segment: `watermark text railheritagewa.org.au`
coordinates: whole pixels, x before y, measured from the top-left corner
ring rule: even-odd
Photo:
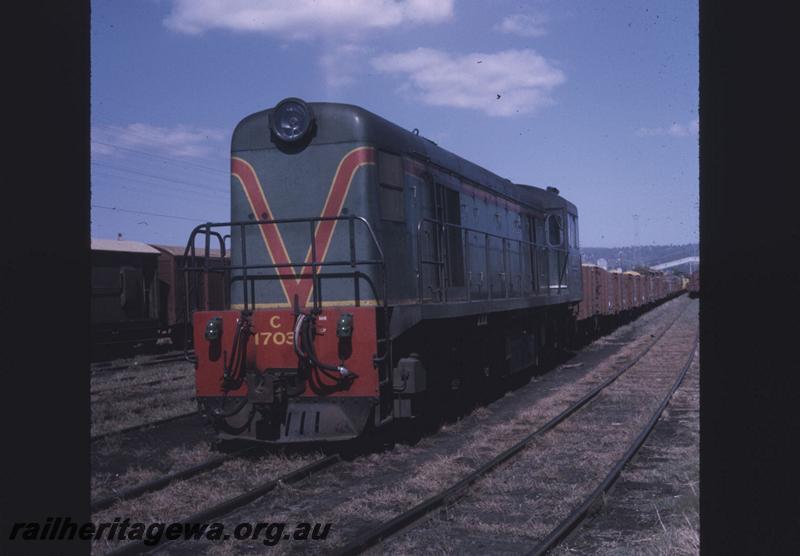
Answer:
[[[331,524],[311,523],[300,522],[294,525],[278,522],[240,523],[227,530],[224,524],[216,522],[212,523],[160,522],[149,523],[133,522],[128,518],[116,518],[111,522],[95,523],[91,522],[79,523],[74,522],[68,517],[48,517],[45,522],[17,522],[12,525],[9,541],[62,540],[77,540],[140,541],[149,546],[155,545],[164,540],[206,540],[215,541],[238,540],[260,540],[265,546],[273,546],[282,541],[324,541],[330,532]]]

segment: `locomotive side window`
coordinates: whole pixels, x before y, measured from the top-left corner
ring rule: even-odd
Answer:
[[[568,214],[569,236],[569,243],[570,247],[577,248],[579,245],[578,239],[577,216],[573,214]]]
[[[547,222],[546,226],[547,232],[547,240],[549,245],[556,248],[562,244],[562,225],[561,216],[556,214],[551,214],[547,216]]]
[[[379,176],[379,208],[382,219],[400,222],[405,221],[403,186],[403,169],[401,157],[384,152],[379,150],[378,172]]]

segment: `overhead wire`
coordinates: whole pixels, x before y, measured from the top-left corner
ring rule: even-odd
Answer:
[[[169,157],[162,155],[158,155],[144,151],[134,149],[96,140],[91,140],[91,142],[121,150],[126,151],[177,164],[194,167],[218,173],[224,175],[229,175],[228,171],[210,167],[191,162],[181,160],[174,157]]]
[[[91,207],[96,208],[142,215],[153,216],[176,219],[205,223],[207,220],[171,215],[161,214],[144,211],[139,211],[115,207],[92,204]]]
[[[195,183],[172,179],[141,172],[127,168],[93,161],[92,165],[130,173],[142,176],[169,182],[181,184],[217,192],[225,192],[225,189],[212,187],[213,186],[205,186]]]
[[[108,183],[105,178],[110,178],[124,182],[140,184],[150,188],[148,192],[157,192],[162,195],[169,194],[182,194],[188,196],[192,196],[193,199],[202,198],[220,200],[227,197],[227,192],[223,191],[213,191],[202,189],[197,189],[191,190],[179,185],[166,185],[162,184],[135,178],[135,177],[119,175],[111,173],[107,173],[106,169],[101,168],[96,170],[98,177],[104,178],[103,180],[93,180],[96,187],[99,183]]]
[[[162,187],[157,191],[163,195],[169,195],[187,197],[193,200],[199,200],[203,199],[217,201],[221,197],[227,196],[227,188],[214,187],[206,184],[165,177],[122,166],[107,163],[95,160],[91,162],[93,168],[93,175],[96,171],[101,178],[117,180],[128,185],[133,184],[138,185],[129,187],[120,183],[119,187],[131,191],[143,191],[142,186],[152,188]],[[93,143],[162,161],[178,166],[193,168],[228,176],[229,172],[208,166],[163,155],[159,155],[148,152],[103,141],[92,139]],[[203,223],[209,221],[196,218],[128,209],[115,206],[92,204],[93,208],[119,212]],[[166,188],[157,183],[136,178],[131,175],[167,183],[172,185]],[[127,128],[126,132],[144,139],[151,139]],[[110,126],[122,128],[122,126],[98,120]],[[195,190],[189,190],[179,185],[187,186]],[[119,171],[122,175],[113,173]]]

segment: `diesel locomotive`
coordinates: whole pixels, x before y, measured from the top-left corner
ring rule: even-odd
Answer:
[[[237,125],[231,139],[231,221],[199,225],[192,232],[186,248],[186,294],[199,290],[188,282],[221,272],[229,286],[227,309],[206,311],[201,301],[186,299],[193,313],[197,401],[222,438],[243,438],[272,443],[346,440],[391,423],[419,418],[443,401],[538,364],[567,341],[582,295],[577,208],[554,188],[513,183],[440,147],[434,142],[356,106],[286,98],[272,108],[249,115]],[[230,234],[229,265],[203,255]]]

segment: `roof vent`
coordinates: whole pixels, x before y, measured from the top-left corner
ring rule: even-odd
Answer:
[[[550,186],[549,185],[546,189],[547,192],[557,195],[560,193],[558,189],[554,187]]]

